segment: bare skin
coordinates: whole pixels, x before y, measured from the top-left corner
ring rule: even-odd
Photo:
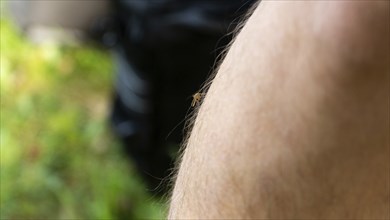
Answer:
[[[231,47],[204,99],[186,145],[173,192],[169,214],[169,219],[241,219],[246,218],[269,219],[390,219],[390,135],[389,124],[390,58],[389,1],[264,1],[256,9]]]

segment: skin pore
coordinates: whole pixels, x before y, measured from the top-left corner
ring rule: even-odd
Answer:
[[[242,219],[246,218],[269,219],[390,219],[390,140],[389,120],[390,30],[389,1],[262,1],[236,38],[219,69],[201,105],[185,147],[175,184],[168,219]]]

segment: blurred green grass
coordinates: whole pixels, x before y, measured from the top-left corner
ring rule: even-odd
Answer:
[[[23,38],[9,21],[1,16],[0,25],[1,40],[0,45],[0,75],[1,121],[0,138],[1,142],[0,201],[0,219],[155,219],[162,218],[165,209],[161,202],[153,198],[146,192],[145,187],[125,157],[121,154],[119,144],[109,133],[106,120],[111,92],[113,66],[107,53],[83,46],[64,46],[55,44],[35,45]]]

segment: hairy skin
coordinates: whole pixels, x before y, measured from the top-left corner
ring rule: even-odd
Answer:
[[[265,1],[259,5],[234,42],[211,85],[194,123],[194,127],[186,145],[173,192],[169,214],[169,219],[241,219],[246,218],[269,219],[390,219],[390,165],[389,94],[390,88],[389,1]]]

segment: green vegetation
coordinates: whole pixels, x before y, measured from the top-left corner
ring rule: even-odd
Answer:
[[[1,129],[0,214],[0,219],[138,219],[163,218],[164,206],[150,196],[129,162],[121,153],[118,142],[110,135],[107,120],[113,73],[113,67],[107,53],[82,46],[63,46],[55,44],[35,45],[22,37],[8,21],[2,18],[0,22],[1,46],[0,70],[1,74]]]

